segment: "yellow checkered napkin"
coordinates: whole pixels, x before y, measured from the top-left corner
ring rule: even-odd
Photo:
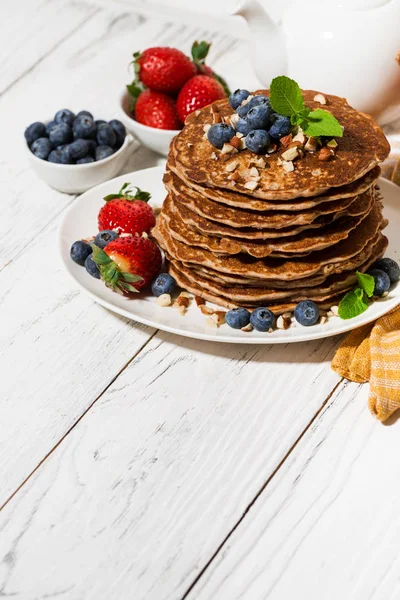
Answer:
[[[349,380],[360,383],[370,381],[369,410],[382,422],[389,418],[400,406],[400,307],[397,308],[379,319],[374,323],[357,328],[348,335],[337,351],[331,365],[332,369]]]

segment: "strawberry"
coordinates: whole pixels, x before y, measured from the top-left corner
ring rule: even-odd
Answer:
[[[191,52],[193,60],[196,67],[196,73],[206,75],[215,79],[221,84],[225,91],[227,96],[229,96],[231,92],[227,83],[224,79],[215,72],[212,68],[205,64],[205,60],[208,54],[211,44],[205,41],[199,42],[195,41],[192,46]]]
[[[149,284],[160,271],[162,260],[161,253],[157,245],[146,236],[132,236],[120,237],[108,244],[103,251],[96,244],[91,244],[93,251],[92,257],[99,269],[101,277],[105,284],[116,292],[128,295],[137,292]]]
[[[195,75],[196,71],[196,67],[192,62],[184,53],[177,49],[168,47],[154,47],[146,49],[143,53],[137,52],[134,55],[134,63],[136,75],[144,85],[154,91],[166,93],[174,93],[179,91],[188,79]]]
[[[136,191],[133,195],[129,183],[125,183],[121,188],[118,194],[111,194],[105,197],[106,204],[100,210],[98,217],[98,223],[99,231],[110,230],[116,230],[120,233],[134,234],[138,233],[149,232],[155,224],[155,218],[153,210],[147,203],[152,194],[143,191],[135,185]]]
[[[189,114],[196,110],[208,105],[215,101],[226,97],[226,93],[223,87],[218,81],[211,77],[204,75],[196,75],[187,81],[180,92],[177,99],[177,111],[182,123]]]
[[[178,116],[175,101],[170,97],[162,93],[146,90],[138,95],[135,105],[135,117],[138,122],[144,125],[155,128],[169,130],[175,130],[183,128]]]

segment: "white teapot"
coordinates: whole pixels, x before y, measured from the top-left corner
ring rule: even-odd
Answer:
[[[256,74],[263,86],[267,87],[275,76],[285,74],[296,80],[303,89],[313,89],[346,97],[350,104],[359,110],[373,115],[381,124],[385,124],[400,116],[400,0],[242,0],[232,14],[240,15],[246,19],[250,30],[250,41]]]

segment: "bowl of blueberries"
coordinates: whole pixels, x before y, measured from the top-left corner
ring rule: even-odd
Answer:
[[[80,193],[118,175],[121,171],[126,161],[133,138],[126,130],[122,122],[116,119],[107,122],[101,119],[95,120],[91,112],[83,110],[75,114],[70,109],[61,109],[55,115],[53,120],[42,122],[34,122],[25,129],[25,136],[27,153],[30,163],[39,177],[52,187],[62,192],[71,193]]]

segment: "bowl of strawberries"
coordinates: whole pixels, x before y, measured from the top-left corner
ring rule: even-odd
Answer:
[[[167,156],[171,140],[182,128],[186,118],[190,113],[229,95],[230,91],[225,80],[214,72],[205,62],[210,46],[209,42],[193,42],[191,59],[178,49],[169,47],[151,47],[142,52],[134,52],[132,63],[134,67],[135,77],[131,84],[127,85],[120,98],[121,119],[127,128],[142,144],[156,152]]]

